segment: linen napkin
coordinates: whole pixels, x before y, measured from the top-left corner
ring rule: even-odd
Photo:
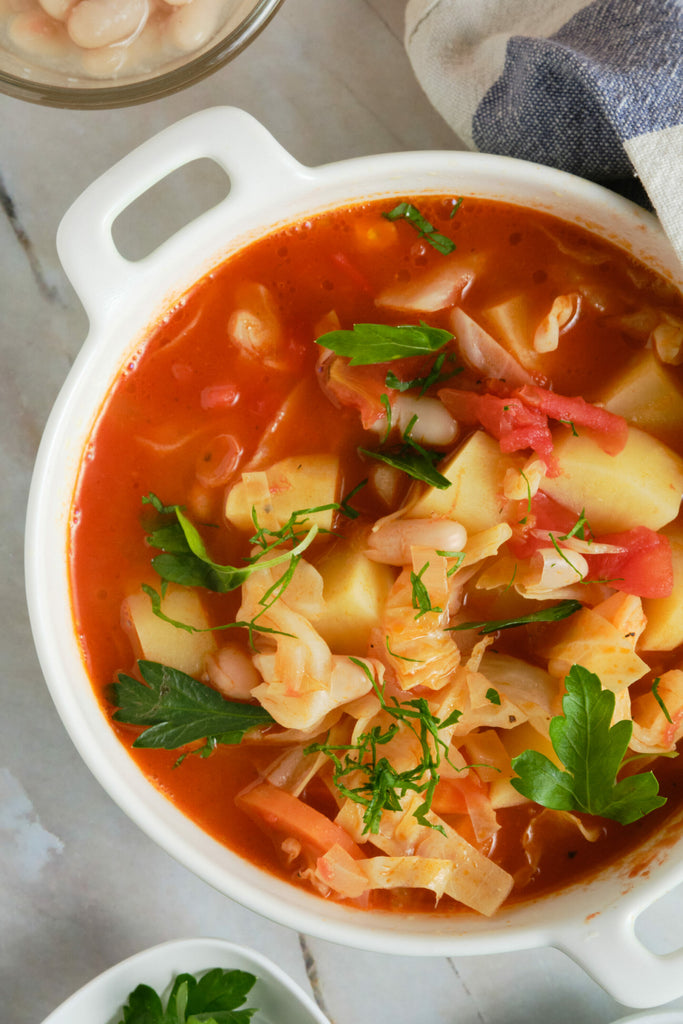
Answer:
[[[508,155],[556,167],[610,186],[655,210],[678,256],[683,260],[683,0],[412,0],[408,0],[405,17],[405,44],[414,72],[428,98],[465,145],[485,152]]]

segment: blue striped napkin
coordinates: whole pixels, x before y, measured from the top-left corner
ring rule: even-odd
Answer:
[[[654,209],[679,256],[683,261],[683,0],[412,0],[408,0],[405,23],[407,51],[417,78],[429,99],[466,146],[486,152],[504,154],[554,166],[612,187]]]

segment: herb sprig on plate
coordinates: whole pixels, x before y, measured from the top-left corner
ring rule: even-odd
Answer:
[[[140,984],[129,994],[119,1024],[249,1024],[257,1009],[243,1006],[257,979],[255,975],[238,969],[225,969],[217,967],[199,977],[188,973],[177,975],[165,1006],[160,995],[150,985]]]

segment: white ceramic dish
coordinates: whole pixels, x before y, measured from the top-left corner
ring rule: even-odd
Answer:
[[[75,480],[84,445],[110,385],[149,327],[177,296],[233,250],[274,227],[322,210],[371,197],[434,193],[475,194],[531,205],[587,226],[624,245],[681,285],[681,269],[656,221],[643,210],[594,185],[545,167],[480,154],[425,152],[363,158],[312,169],[298,164],[251,116],[232,108],[213,108],[185,119],[144,144],[93,184],[66,214],[58,234],[59,257],[90,318],[90,333],[50,417],[37,460],[28,509],[26,551],[28,602],[37,649],[54,702],[81,756],[111,796],[150,837],[212,886],[261,914],[306,933],[361,948],[408,955],[457,955],[492,953],[551,945],[566,951],[623,1004],[635,1007],[656,1006],[683,994],[683,950],[667,957],[653,954],[635,937],[634,921],[644,909],[683,880],[683,816],[650,844],[586,885],[574,885],[558,895],[504,910],[491,920],[466,914],[452,918],[362,911],[327,902],[276,879],[245,862],[201,831],[148,784],[111,730],[91,690],[74,633],[68,597],[67,534]],[[232,188],[227,198],[136,264],[122,258],[112,240],[111,226],[116,217],[152,185],[177,168],[199,157],[211,157],[230,175]]]
[[[253,1024],[329,1024],[328,1020],[313,1002],[277,965],[257,952],[221,939],[192,938],[171,941],[142,951],[115,965],[91,981],[64,1002],[47,1017],[43,1024],[109,1024],[120,1019],[119,1014],[129,995],[139,984],[149,985],[163,997],[177,975],[183,973],[198,974],[215,967],[244,970],[255,975],[257,979],[245,1005],[258,1008],[252,1019]]]

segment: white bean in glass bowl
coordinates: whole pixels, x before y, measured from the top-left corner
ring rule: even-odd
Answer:
[[[77,108],[103,108],[124,106],[157,98],[179,90],[208,75],[240,53],[259,34],[284,0],[0,0],[0,90],[16,97],[49,106]]]

